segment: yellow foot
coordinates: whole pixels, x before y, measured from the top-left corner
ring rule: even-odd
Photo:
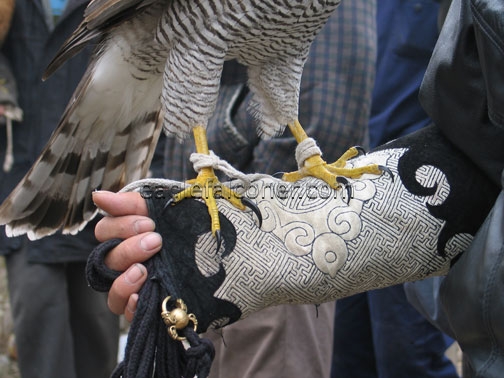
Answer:
[[[305,160],[304,165],[300,170],[293,172],[283,174],[283,180],[290,182],[294,182],[308,176],[315,177],[321,179],[335,190],[348,181],[344,178],[357,178],[366,173],[380,175],[384,172],[391,174],[389,169],[380,165],[372,164],[366,166],[353,168],[345,168],[347,161],[360,154],[360,148],[353,147],[348,150],[335,162],[331,164],[326,163],[319,155],[314,155]]]
[[[221,198],[226,200],[240,210],[245,210],[247,206],[255,213],[259,220],[259,228],[263,220],[261,214],[257,206],[247,198],[242,197],[237,193],[226,186],[221,184],[215,174],[212,168],[202,168],[196,178],[186,182],[192,185],[191,186],[174,195],[173,199],[169,201],[166,205],[175,204],[186,198],[201,198],[207,206],[211,221],[211,231],[217,240],[217,249],[219,249],[221,243],[220,226],[216,198]]]

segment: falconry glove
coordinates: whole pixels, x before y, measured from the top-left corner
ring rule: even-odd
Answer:
[[[193,316],[185,328],[199,332],[232,323],[266,307],[286,303],[321,303],[365,291],[446,273],[471,242],[472,237],[485,218],[499,191],[473,164],[449,144],[434,125],[412,135],[392,142],[368,154],[350,160],[348,164],[357,167],[373,161],[388,167],[393,175],[364,175],[335,190],[312,177],[291,184],[271,177],[254,180],[243,195],[256,203],[262,215],[262,225],[253,211],[240,211],[223,200],[219,215],[222,229],[222,244],[219,250],[208,226],[209,218],[206,207],[199,199],[187,199],[174,206],[164,206],[173,194],[183,188],[184,184],[168,180],[139,182],[135,185],[147,201],[149,212],[163,238],[163,249],[150,261],[149,272],[157,297],[141,291],[134,323],[143,321],[138,313],[153,300],[157,325],[150,332],[163,331],[157,340],[169,338],[160,313],[168,298],[168,309],[181,307],[175,300],[183,300],[183,309]],[[105,245],[91,256],[88,269],[90,283],[105,282],[98,272],[103,268],[100,262],[109,247]],[[130,333],[128,344],[138,343],[140,335]],[[107,290],[107,283],[99,289]],[[109,285],[114,276],[108,276]],[[155,364],[159,370],[161,362]]]

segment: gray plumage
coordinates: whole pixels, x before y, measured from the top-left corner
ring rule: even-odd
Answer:
[[[95,55],[66,110],[56,131],[33,167],[0,207],[0,223],[5,224],[8,235],[28,234],[31,239],[39,238],[62,229],[64,233],[75,233],[97,214],[89,193],[97,187],[108,190],[117,190],[127,183],[145,176],[162,126],[165,132],[184,140],[195,126],[205,127],[215,108],[223,65],[226,60],[235,59],[248,67],[249,85],[254,94],[250,109],[257,119],[259,135],[270,137],[280,134],[287,124],[297,119],[300,81],[303,67],[312,41],[338,4],[340,0],[92,0],[87,8],[83,22],[65,44],[47,70],[46,77],[95,37],[100,39]]]

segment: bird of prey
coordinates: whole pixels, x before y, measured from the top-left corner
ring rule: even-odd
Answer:
[[[36,239],[60,230],[74,235],[97,213],[90,194],[97,187],[108,190],[116,190],[146,174],[161,130],[182,139],[193,134],[197,153],[209,154],[206,133],[207,122],[215,109],[223,65],[226,60],[235,59],[248,68],[248,84],[253,94],[251,109],[257,120],[259,135],[272,137],[282,133],[287,124],[299,144],[309,139],[298,121],[299,88],[304,64],[312,41],[341,0],[92,0],[87,7],[82,23],[62,47],[46,72],[47,77],[91,41],[99,40],[96,52],[49,142],[31,169],[0,207],[0,223],[5,224],[8,236],[27,234],[29,238]],[[346,159],[358,153],[353,148],[334,164],[328,164],[322,160],[319,150],[308,157],[299,171],[284,175],[285,179],[292,181],[308,175],[319,177],[334,187],[340,186],[338,177],[358,177],[365,172],[379,174],[384,170],[377,164],[351,171],[344,168]],[[218,215],[211,184],[218,183],[213,168],[207,167],[200,170],[193,183],[209,191],[201,198],[206,198],[214,235],[219,232]],[[223,195],[240,208],[245,208],[238,195]],[[174,196],[175,203],[192,194],[190,189]]]

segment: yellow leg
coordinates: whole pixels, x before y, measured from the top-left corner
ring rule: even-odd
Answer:
[[[212,167],[204,167],[199,172],[196,178],[188,181],[191,186],[173,196],[175,204],[185,198],[193,197],[194,198],[200,198],[206,203],[211,221],[211,230],[214,237],[220,230],[220,225],[216,200],[216,195],[226,199],[242,211],[246,209],[242,202],[239,195],[224,185],[221,185]],[[198,126],[193,129],[196,151],[203,154],[209,154],[208,142],[205,127]]]
[[[207,142],[206,130],[204,127],[200,126],[196,126],[193,130],[193,134],[195,142],[196,151],[199,153],[205,154],[209,154],[208,141]]]
[[[304,161],[304,165],[300,170],[284,174],[282,178],[286,181],[293,182],[305,177],[310,176],[316,177],[324,181],[333,188],[337,188],[341,185],[337,181],[337,176],[342,176],[352,178],[357,178],[366,173],[379,174],[383,172],[382,168],[376,164],[372,164],[367,166],[355,168],[345,168],[347,160],[358,155],[358,151],[354,146],[348,150],[335,162],[331,164],[327,164],[318,154],[310,156]],[[300,143],[309,137],[308,136],[297,119],[293,123],[288,125],[297,142]]]
[[[288,126],[291,132],[295,138],[298,144],[309,137],[307,135],[306,133],[297,119],[292,124],[288,124]]]

